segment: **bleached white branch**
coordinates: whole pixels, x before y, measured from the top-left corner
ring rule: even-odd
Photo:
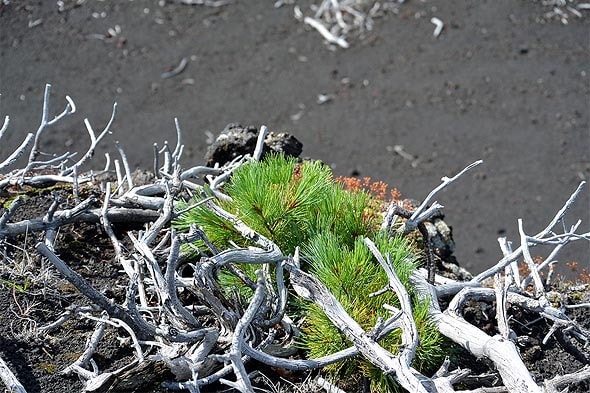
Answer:
[[[532,237],[541,242],[551,231],[558,222],[563,219],[566,213],[575,202],[586,182],[582,181],[563,206],[555,215],[546,227],[540,232]],[[497,264],[474,277],[471,281],[473,282],[480,283],[505,268],[506,266],[515,261],[522,255],[523,251],[522,246],[521,246],[508,255],[503,257]],[[568,233],[568,237],[572,240],[583,239],[590,239],[590,235],[586,234],[581,237],[574,236]]]
[[[110,129],[115,117],[116,113],[117,103],[114,103],[112,112],[109,120],[101,133],[96,138],[96,135],[90,124],[88,118],[84,119],[84,123],[89,134],[91,141],[90,146],[87,151],[81,159],[73,165],[61,172],[61,176],[65,176],[69,175],[91,158],[93,157],[95,151],[97,146],[106,135],[111,132]]]
[[[82,367],[86,366],[96,351],[105,331],[106,325],[105,321],[99,321],[96,326],[92,335],[88,338],[84,352],[80,355],[76,361],[62,371],[63,374],[68,375],[74,372],[76,367]]]
[[[468,171],[475,167],[479,165],[484,161],[480,160],[477,160],[466,167],[454,176],[450,178],[445,176],[441,178],[442,183],[430,192],[420,205],[414,212],[406,224],[406,226],[415,227],[417,225],[418,219],[427,209],[431,204],[432,199],[441,191],[447,187],[459,178]],[[436,205],[435,201],[432,205]],[[443,206],[438,206],[439,208]]]
[[[34,133],[29,133],[25,138],[19,147],[7,158],[0,164],[0,171],[10,166],[19,159],[29,146],[34,137]]]
[[[348,48],[349,46],[348,42],[342,37],[337,37],[333,34],[319,21],[313,18],[309,17],[304,17],[303,21],[318,31],[328,42],[336,44],[343,48]]]
[[[7,130],[9,126],[10,121],[10,117],[7,115],[5,115],[3,123],[1,128],[0,126],[0,140],[1,140]]]
[[[520,357],[518,349],[511,341],[498,337],[491,337],[478,328],[465,321],[460,313],[460,303],[458,299],[462,299],[463,294],[473,290],[472,288],[465,288],[450,303],[448,309],[443,312],[439,309],[435,290],[419,274],[412,274],[412,281],[420,296],[429,300],[431,304],[429,314],[441,333],[467,350],[476,357],[485,357],[493,361],[505,385],[510,392],[527,393],[542,392],[542,388],[536,384]],[[494,296],[493,289],[490,294]]]
[[[543,296],[545,291],[536,265],[532,258],[530,253],[528,240],[526,235],[524,231],[522,219],[518,219],[518,226],[520,237],[521,243],[521,247],[524,260],[528,268],[533,279],[534,285],[535,297],[538,298]]]
[[[246,311],[238,322],[234,331],[233,337],[230,350],[228,356],[236,376],[236,382],[229,383],[229,381],[223,379],[219,381],[229,385],[244,393],[248,393],[252,391],[252,386],[245,369],[241,356],[245,338],[246,330],[254,318],[258,309],[262,306],[265,298],[265,285],[263,275],[261,270],[256,270],[257,278],[257,287],[253,297]]]
[[[8,391],[16,393],[28,393],[24,387],[13,372],[10,369],[1,356],[0,359],[0,378],[8,390]]]
[[[264,125],[263,124],[260,128],[255,149],[252,156],[254,160],[259,161],[261,159],[263,151],[266,136],[268,133],[268,128]]]
[[[66,95],[67,104],[62,113],[49,120],[49,99],[51,91],[51,85],[46,83],[43,103],[42,116],[40,124],[35,134],[33,146],[29,156],[29,164],[33,162],[36,159],[40,152],[39,147],[40,139],[46,128],[58,122],[63,118],[76,112],[76,107],[72,99]]]

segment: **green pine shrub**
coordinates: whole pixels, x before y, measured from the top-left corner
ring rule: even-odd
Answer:
[[[236,215],[250,227],[275,242],[286,256],[300,246],[303,262],[303,268],[321,280],[342,304],[349,314],[368,331],[374,326],[378,317],[388,318],[388,312],[383,308],[383,304],[400,305],[392,291],[372,298],[368,295],[383,288],[387,283],[387,276],[363,242],[363,236],[373,239],[382,253],[389,256],[401,281],[412,295],[409,279],[412,270],[417,267],[420,254],[413,243],[400,237],[388,237],[378,231],[381,216],[377,210],[385,204],[363,189],[346,190],[342,183],[333,180],[331,170],[320,162],[298,163],[296,159],[273,154],[261,162],[251,162],[237,169],[224,190],[231,198],[231,202],[217,201],[224,209]],[[300,343],[310,357],[320,357],[346,348],[351,345],[315,304],[299,301],[290,311],[306,318]],[[192,222],[200,226],[212,243],[221,249],[248,245],[230,224],[214,215],[206,206],[200,205],[181,214],[174,223],[178,229],[187,229]],[[420,370],[430,370],[439,363],[444,355],[441,336],[427,318],[428,305],[415,299],[413,306],[414,315],[420,335],[420,343],[413,366]],[[372,392],[396,392],[397,386],[393,379],[360,357],[331,367],[333,374],[345,377],[359,372],[370,378]],[[246,298],[253,293],[236,277],[223,271],[219,277],[221,287],[236,289]],[[380,343],[394,354],[401,342],[400,331],[394,331]],[[242,264],[241,269],[252,278],[256,266]],[[198,201],[181,202],[177,206],[179,211]]]

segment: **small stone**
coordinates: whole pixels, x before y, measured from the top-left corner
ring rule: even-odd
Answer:
[[[253,126],[244,127],[237,123],[229,123],[222,132],[209,147],[205,157],[208,166],[213,166],[217,163],[223,165],[240,155],[252,154],[256,146],[259,130]],[[289,156],[299,157],[302,151],[302,143],[293,136],[287,133],[281,133],[269,132],[265,140],[263,151],[263,156],[269,152],[281,152]]]

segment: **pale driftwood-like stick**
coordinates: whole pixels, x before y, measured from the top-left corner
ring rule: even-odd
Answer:
[[[173,69],[165,72],[160,75],[161,79],[166,79],[171,78],[177,75],[178,75],[184,71],[188,63],[188,59],[184,56],[180,61],[178,65]]]
[[[111,242],[115,251],[117,259],[122,266],[128,277],[132,277],[134,272],[133,268],[128,260],[124,258],[122,251],[121,245],[114,232],[108,215],[111,193],[111,183],[107,181],[106,186],[105,195],[103,205],[101,211],[100,221]]]
[[[177,287],[176,282],[176,268],[180,251],[180,240],[176,235],[175,231],[172,231],[171,238],[171,247],[169,253],[165,275],[166,290],[170,305],[169,306],[176,315],[183,318],[185,322],[189,323],[193,328],[200,328],[202,327],[198,320],[180,303],[176,290]]]
[[[105,165],[104,169],[100,172],[98,173],[107,173],[110,169],[110,164],[111,162],[110,155],[109,153],[105,153]]]
[[[45,230],[53,228],[54,229],[66,223],[70,220],[75,219],[86,211],[95,201],[95,197],[90,197],[73,208],[63,211],[57,211],[50,209],[50,212],[43,217],[31,220],[26,220],[16,223],[5,223],[4,225],[0,225],[0,237],[24,233],[30,231],[34,231],[42,229]]]
[[[520,282],[520,273],[518,267],[517,261],[513,261],[505,268],[508,269],[505,274],[510,274],[511,280],[518,286],[522,289],[523,287]],[[512,242],[508,241],[505,237],[501,237],[497,239],[499,243],[503,256],[505,257],[509,255],[513,252],[512,249]]]
[[[544,382],[548,393],[556,393],[562,391],[565,387],[567,392],[567,387],[575,383],[578,383],[586,380],[590,380],[590,365],[586,365],[581,369],[576,372],[568,374],[562,376],[558,376]]]
[[[49,260],[63,276],[83,294],[87,297],[95,304],[107,312],[110,316],[115,317],[123,321],[139,334],[143,331],[133,318],[120,306],[114,303],[109,299],[89,284],[86,280],[73,270],[65,263],[51,250],[43,243],[39,242],[35,247],[38,252]],[[143,339],[148,338],[144,336]]]
[[[506,277],[506,281],[499,272],[494,277],[494,286],[496,298],[496,318],[498,325],[498,329],[503,339],[507,340],[510,336],[510,330],[508,322],[507,309],[507,293],[508,289],[506,284],[507,276]]]
[[[457,369],[449,373],[450,360],[447,355],[443,363],[437,371],[432,378],[437,388],[440,393],[455,392],[452,385],[458,383],[470,374],[472,370],[466,369]]]
[[[217,176],[213,178],[212,176],[206,176],[210,184],[210,188],[214,195],[219,199],[228,202],[232,200],[229,196],[220,191],[219,189],[229,178],[236,169],[245,163],[250,159],[250,155],[248,154],[244,156],[239,156],[235,157],[232,161],[228,163],[223,166],[223,172]]]
[[[236,382],[230,382],[224,379],[219,381],[233,387],[244,393],[248,393],[254,391],[245,369],[243,361],[241,357],[245,338],[246,330],[250,325],[258,310],[264,302],[265,296],[265,285],[263,275],[261,270],[256,270],[257,278],[257,288],[251,301],[246,311],[238,322],[234,331],[231,347],[228,355],[232,365],[236,378]]]
[[[125,172],[125,176],[127,180],[127,190],[131,190],[133,187],[133,183],[132,174],[128,160],[126,154],[124,150],[118,141],[115,144],[118,151],[122,160]],[[119,186],[122,188],[122,185]]]
[[[364,243],[376,258],[388,277],[390,287],[396,294],[401,306],[402,345],[399,354],[393,358],[393,362],[395,373],[395,378],[402,386],[410,391],[416,391],[433,389],[433,385],[432,381],[416,371],[411,366],[419,340],[417,328],[414,322],[410,296],[398,277],[389,258],[386,260],[375,245],[369,238],[365,238]]]
[[[402,343],[403,349],[398,356],[409,367],[414,357],[416,348],[418,344],[418,332],[414,322],[410,296],[396,274],[392,264],[388,257],[387,262],[375,244],[369,238],[365,238],[364,243],[375,257],[385,272],[389,280],[388,284],[391,290],[395,292],[399,300],[402,311],[401,317],[405,319],[403,325],[407,328],[402,330]]]
[[[524,260],[528,267],[531,275],[532,275],[534,284],[534,289],[535,299],[543,296],[545,292],[543,284],[538,271],[537,266],[533,260],[529,249],[528,240],[523,227],[523,221],[519,217],[518,222],[518,227],[520,236],[522,253]]]
[[[264,144],[266,136],[268,132],[268,128],[264,125],[263,124],[260,128],[258,137],[257,138],[257,143],[254,151],[252,155],[253,159],[257,161],[261,159],[264,147]]]
[[[49,175],[35,175],[37,176],[25,177],[19,177],[11,176],[4,179],[0,182],[0,190],[12,185],[25,185],[33,187],[41,188],[58,183],[73,183],[75,179],[71,176]],[[88,176],[78,176],[77,180],[80,184],[88,182],[92,179]]]
[[[43,104],[42,119],[39,128],[35,134],[33,146],[29,156],[29,164],[33,162],[36,159],[40,152],[39,147],[40,139],[47,126],[51,126],[63,118],[76,112],[76,106],[70,97],[66,95],[66,99],[68,102],[64,111],[53,119],[49,121],[49,100],[51,89],[51,84],[46,84]]]
[[[0,140],[2,139],[9,126],[10,121],[10,117],[7,115],[5,115],[3,123],[1,128],[0,126]]]
[[[159,168],[160,174],[164,177],[170,173],[171,172],[172,164],[170,148],[168,144],[168,141],[164,141],[164,145],[158,152],[158,154],[163,154],[164,158],[164,160],[163,164],[161,168]]]
[[[425,225],[424,221],[428,220],[442,208],[443,206],[434,201],[431,205],[431,201],[436,194],[455,181],[466,172],[483,162],[479,160],[467,166],[457,174],[451,178],[445,177],[442,178],[442,184],[432,190],[418,208],[412,211],[406,209],[394,202],[386,210],[381,226],[381,230],[390,233],[399,215],[407,220],[396,230],[400,233],[406,235],[418,228],[423,238],[424,249],[426,256],[426,265],[429,273],[428,280],[430,283],[434,283],[435,277],[435,259],[434,248],[428,230]]]
[[[128,332],[131,338],[133,345],[132,345],[136,353],[137,359],[139,362],[143,361],[145,357],[134,329],[122,320],[117,318],[111,317],[109,318],[103,315],[102,317],[95,317],[89,314],[83,314],[84,317],[98,322],[102,322],[108,324],[117,328],[122,328]]]
[[[562,248],[567,245],[570,239],[569,237],[564,237],[563,243],[557,244],[546,258],[537,266],[537,270],[541,271],[548,266],[555,262],[555,258]],[[533,278],[532,274],[530,274],[524,278],[520,284],[521,288],[525,288],[530,282]],[[571,233],[573,237],[578,228],[581,223],[581,220],[578,220],[570,229],[567,233]]]
[[[182,136],[182,131],[180,127],[179,121],[177,117],[175,117],[174,120],[177,133],[177,143],[175,148],[172,154],[172,157],[174,161],[174,165],[178,165],[182,154],[183,149]]]
[[[0,378],[3,382],[9,392],[20,393],[28,393],[24,387],[1,357],[0,358]]]
[[[0,171],[10,166],[19,159],[29,146],[33,140],[34,134],[29,132],[19,147],[7,158],[0,164]]]
[[[530,311],[538,314],[542,317],[557,323],[562,327],[581,331],[578,324],[565,315],[562,310],[557,309],[553,307],[544,300],[542,301],[525,296],[515,292],[507,291],[507,302],[512,305],[516,305]],[[483,301],[491,301],[495,299],[495,292],[492,288],[473,287],[467,288],[467,287],[455,297],[448,308],[458,314],[467,299],[477,299]],[[589,339],[586,336],[586,341]]]
[[[174,173],[174,181],[170,183],[166,181],[166,196],[162,211],[157,220],[151,225],[149,229],[144,235],[141,240],[149,247],[155,240],[161,230],[169,223],[173,216],[174,198],[177,194],[179,190],[177,186],[179,184],[178,169]]]
[[[171,326],[155,326],[143,319],[138,310],[135,302],[135,298],[137,291],[137,277],[136,275],[130,280],[126,295],[126,304],[127,312],[126,317],[133,319],[133,324],[129,324],[137,334],[138,331],[142,334],[137,337],[142,341],[149,341],[154,337],[160,337],[171,342],[194,342],[200,340],[208,334],[215,332],[215,329],[205,328],[188,331],[181,331]]]
[[[16,173],[20,173],[20,183],[24,182],[26,178],[26,174],[35,171],[39,171],[43,169],[50,168],[55,165],[59,166],[63,168],[68,160],[73,158],[77,153],[73,153],[67,152],[59,156],[53,157],[47,160],[38,161],[34,161],[27,164],[25,168]],[[76,179],[70,176],[73,179],[72,182]],[[56,175],[61,177],[61,174]]]
[[[247,343],[242,347],[245,354],[260,362],[273,367],[277,367],[297,371],[303,371],[313,369],[322,368],[338,362],[344,361],[360,354],[360,351],[355,347],[351,347],[341,351],[320,358],[310,359],[287,359],[271,355],[263,351],[253,348]]]
[[[116,114],[117,103],[115,102],[113,105],[113,109],[110,118],[102,132],[101,132],[97,138],[96,135],[90,124],[88,118],[84,119],[84,123],[89,134],[91,141],[90,146],[87,151],[81,159],[73,165],[65,170],[60,174],[63,176],[70,175],[74,170],[80,167],[94,155],[97,146],[104,137],[109,133]]]
[[[117,181],[117,185],[116,189],[119,196],[123,195],[124,191],[123,182],[124,178],[121,169],[120,163],[118,159],[114,159],[115,173],[116,173]]]
[[[98,321],[94,331],[92,335],[88,338],[85,351],[80,355],[76,361],[69,366],[64,369],[61,373],[68,375],[75,371],[75,367],[82,367],[86,366],[96,351],[98,347],[99,343],[103,336],[105,331],[106,325],[105,321]]]
[[[446,311],[441,312],[435,290],[419,274],[412,274],[412,282],[420,296],[430,300],[430,316],[442,334],[463,347],[476,357],[485,357],[493,361],[505,385],[511,393],[542,393],[542,388],[536,384],[520,357],[518,349],[512,342],[499,337],[491,337],[476,327],[464,320],[460,314],[460,300],[463,292],[473,290],[465,287],[453,300]],[[490,289],[490,294],[494,297],[494,292]]]
[[[39,327],[37,330],[42,333],[48,333],[53,331],[57,329],[74,316],[79,313],[88,313],[99,309],[95,306],[78,306],[72,307],[70,306],[67,311],[66,311],[55,321],[46,325]]]
[[[543,239],[561,219],[562,220],[566,213],[575,202],[586,182],[582,181],[563,206],[555,215],[548,225],[540,232],[533,237],[536,239]],[[476,276],[470,281],[480,283],[503,269],[508,265],[519,258],[522,254],[522,247],[519,247],[510,254],[501,259],[497,264]]]
[[[224,6],[233,3],[234,0],[176,0],[177,3],[188,5],[201,5],[215,8]]]
[[[13,236],[29,232],[45,230],[77,222],[90,222],[99,223],[102,216],[102,209],[92,209],[75,211],[75,209],[59,210],[54,213],[54,220],[50,223],[44,222],[42,217],[29,220],[25,220],[14,223],[6,223],[4,227],[0,227],[0,237]],[[143,209],[114,209],[112,208],[107,211],[108,220],[112,223],[145,223],[155,221],[159,216],[157,212]],[[85,205],[83,201],[80,205]],[[94,203],[93,197],[91,202]]]
[[[247,342],[243,347],[245,354],[269,366],[283,368],[289,370],[301,371],[326,367],[326,366],[349,359],[362,353],[355,346],[319,358],[309,359],[287,359],[271,355],[259,349],[252,348]],[[390,323],[391,320],[397,319],[393,317],[379,326],[374,327],[368,335],[377,341],[381,340],[398,327],[396,323]],[[288,263],[293,266],[298,267],[295,258],[290,258]]]
[[[310,25],[316,29],[329,43],[336,44],[343,48],[347,48],[349,45],[346,39],[349,34],[355,32],[359,34],[373,29],[373,18],[382,15],[385,9],[380,2],[376,1],[372,2],[353,0],[324,0],[310,7],[314,17],[305,17],[299,6],[295,5],[293,10],[295,19]],[[280,5],[284,2],[280,1],[275,3],[275,7]],[[313,22],[317,23],[316,27]]]
[[[136,187],[126,192],[122,195],[116,198],[111,199],[111,204],[115,206],[131,208],[140,206],[144,209],[153,210],[161,210],[164,206],[165,198],[158,195],[166,193],[166,183],[157,183],[155,184],[150,184]]]
[[[166,381],[161,384],[164,387],[171,390],[188,390],[192,393],[195,392],[199,393],[199,387],[209,385],[218,381],[224,376],[228,374],[232,371],[232,365],[230,364],[225,366],[221,369],[210,375],[206,377],[200,378],[196,381],[178,382],[174,382]],[[243,361],[246,361],[250,358],[244,357]]]
[[[145,266],[150,274],[157,295],[159,300],[159,304],[163,304],[168,300],[165,288],[165,281],[157,261],[151,250],[147,244],[139,239],[136,239],[132,232],[128,232],[128,237],[132,242],[135,249],[143,258],[136,257],[134,258],[137,262],[138,266],[137,270],[138,278],[138,287],[143,287],[143,282],[141,272],[142,270],[139,265]],[[146,307],[147,303],[145,294],[140,294],[141,302],[144,307]]]
[[[74,167],[72,174],[73,180],[73,184],[72,191],[74,200],[76,203],[80,203],[79,191],[78,172],[77,167]]]
[[[159,152],[158,145],[157,143],[153,143],[153,153],[154,157],[153,164],[153,173],[156,178],[160,178],[159,167]]]
[[[440,35],[444,27],[444,23],[438,18],[434,17],[431,18],[431,23],[435,25],[435,28],[433,32],[433,36],[437,39]]]
[[[333,34],[319,21],[313,18],[309,17],[304,17],[303,22],[309,25],[318,31],[327,41],[331,43],[336,44],[345,49],[349,47],[348,43],[345,39],[341,37],[337,37]]]
[[[115,382],[118,375],[120,375],[138,365],[138,361],[135,360],[123,366],[116,370],[111,372],[107,372],[97,375],[90,377],[85,383],[84,392],[95,393],[111,390],[109,388],[113,382]]]
[[[203,166],[196,166],[182,171],[180,177],[183,181],[193,177],[208,175],[214,175],[216,176],[222,174],[223,170],[219,168],[214,168]]]
[[[241,220],[234,215],[222,209],[222,208],[211,201],[207,203],[207,207],[218,216],[230,222],[239,233],[245,238],[261,246],[264,249],[256,249],[252,247],[245,249],[228,249],[216,255],[212,258],[219,267],[231,262],[260,264],[265,263],[279,262],[285,259],[285,257],[277,245],[269,239],[254,231],[250,228]]]
[[[0,231],[4,228],[5,228],[7,223],[11,216],[13,216],[18,208],[25,202],[24,196],[20,195],[13,200],[8,208],[3,214],[0,218]],[[2,237],[6,236],[6,234],[2,234],[2,232],[0,232],[0,237]]]
[[[406,224],[406,226],[414,227],[412,229],[416,227],[418,222],[424,221],[424,214],[432,214],[428,211],[429,207],[432,209],[431,205],[432,200],[437,194],[455,181],[468,171],[475,167],[479,165],[484,161],[478,160],[467,166],[454,176],[450,178],[446,176],[441,178],[442,183],[430,192],[420,205],[412,214],[412,215]],[[434,202],[432,205],[437,207],[436,209],[443,207]]]
[[[286,310],[288,299],[288,289],[284,281],[283,263],[277,261],[275,269],[275,279],[277,287],[276,291],[278,295],[277,303],[270,319],[262,321],[259,323],[261,327],[269,328],[281,322],[282,321]]]

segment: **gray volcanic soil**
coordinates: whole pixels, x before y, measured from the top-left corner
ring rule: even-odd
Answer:
[[[66,11],[59,12],[55,1],[14,1],[0,7],[0,112],[11,116],[11,127],[0,145],[0,157],[5,158],[40,121],[44,83],[53,83],[52,114],[62,110],[68,93],[78,105],[78,114],[47,133],[42,146],[46,152],[85,151],[89,141],[82,120],[87,116],[97,131],[107,123],[113,102],[119,103],[113,134],[102,146],[115,153],[113,142],[119,139],[134,166],[151,167],[153,142],[175,141],[174,116],[179,118],[186,144],[185,166],[201,163],[207,146],[206,130],[217,134],[229,121],[268,127],[296,135],[304,144],[304,154],[332,165],[337,175],[369,176],[397,187],[404,196],[422,200],[444,175],[452,175],[471,162],[481,158],[486,162],[440,196],[449,223],[454,227],[458,260],[476,274],[502,257],[496,239],[501,234],[518,243],[517,218],[521,217],[529,234],[541,230],[580,182],[590,176],[589,77],[590,18],[570,17],[568,25],[542,19],[545,9],[536,1],[412,1],[399,6],[399,12],[376,20],[374,30],[353,41],[349,50],[329,51],[317,33],[294,19],[291,5],[275,9],[269,1],[238,1],[222,8],[194,7],[163,1],[136,1],[64,2]],[[590,265],[588,242],[567,248],[559,260]],[[590,223],[589,195],[587,191],[569,216],[568,226],[579,218]],[[185,57],[190,61],[182,74],[169,79],[159,77]],[[432,15],[446,22],[440,38],[433,37]],[[104,41],[94,37],[120,26],[118,36]],[[334,94],[333,101],[319,106],[316,101],[318,93]],[[417,159],[407,160],[392,150],[397,144]],[[103,167],[101,149],[94,167]]]

